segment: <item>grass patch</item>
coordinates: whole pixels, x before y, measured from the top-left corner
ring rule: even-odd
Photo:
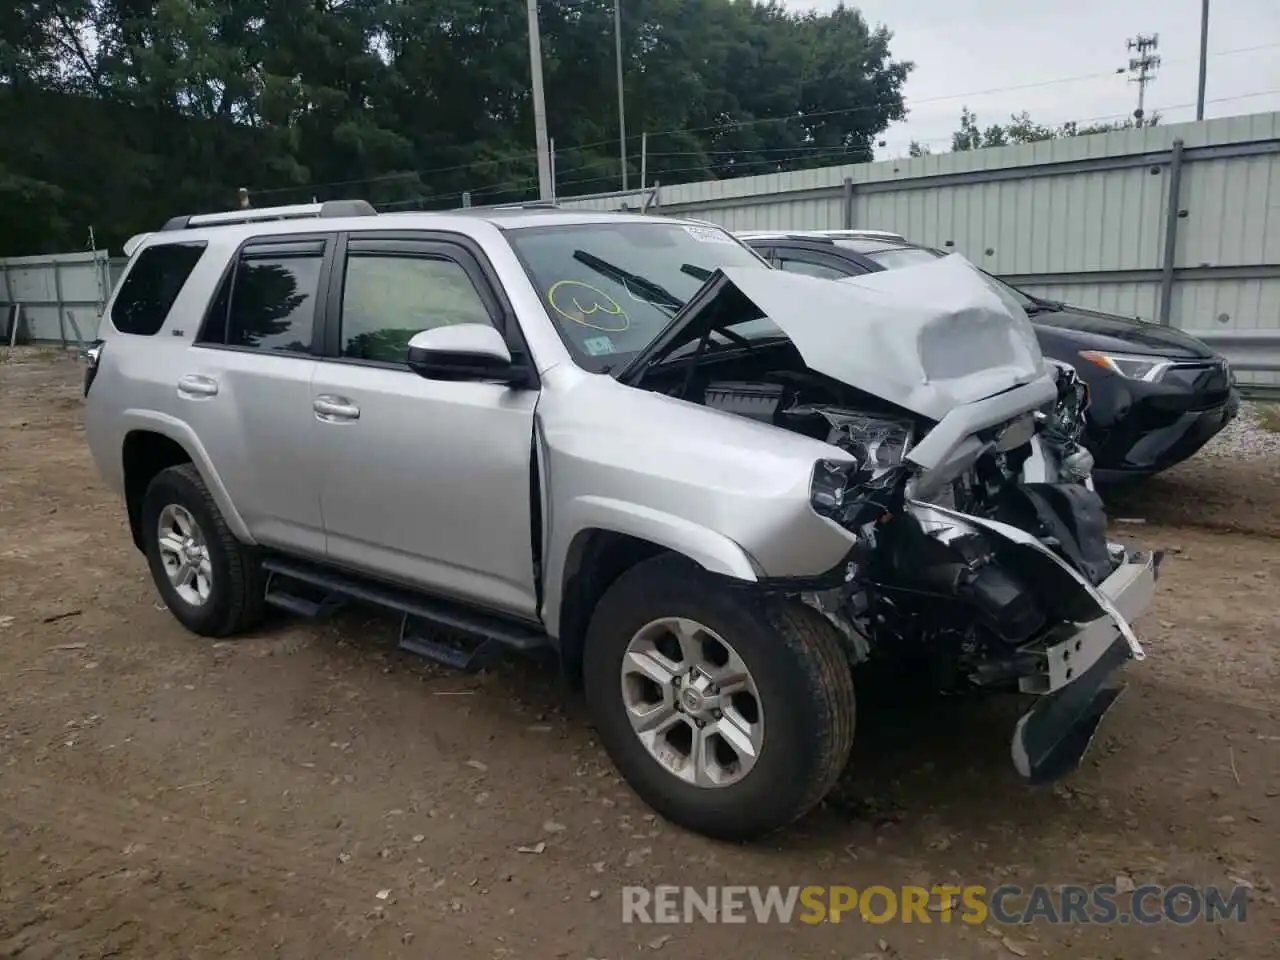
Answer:
[[[1258,424],[1262,429],[1275,433],[1280,433],[1280,404],[1265,404],[1258,408],[1257,420]]]

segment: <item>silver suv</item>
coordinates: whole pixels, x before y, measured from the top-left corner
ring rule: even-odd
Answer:
[[[219,638],[253,628],[267,605],[314,617],[356,601],[399,613],[402,647],[466,670],[503,652],[551,648],[585,695],[608,753],[637,793],[670,820],[715,837],[749,839],[789,823],[823,798],[846,764],[854,732],[854,678],[880,664],[906,666],[938,688],[1019,692],[1036,698],[1012,735],[1013,762],[1033,782],[1073,769],[1118,690],[1109,683],[1118,666],[1144,655],[1128,622],[1150,603],[1160,558],[1111,545],[1078,436],[1088,395],[1069,370],[1044,362],[1025,314],[997,299],[963,257],[839,282],[775,271],[725,231],[702,222],[541,209],[380,216],[359,201],[179,218],[131,241],[129,266],[108,304],[86,373],[87,437],[101,472],[122,493],[132,534],[171,613],[194,634]]]

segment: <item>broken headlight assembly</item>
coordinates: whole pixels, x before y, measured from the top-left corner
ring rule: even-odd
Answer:
[[[814,511],[850,530],[855,530],[892,509],[892,493],[904,468],[904,459],[911,446],[914,426],[908,421],[828,408],[814,408],[811,412],[820,414],[831,427],[827,442],[839,447],[853,457],[851,461],[821,460],[815,464],[811,481],[810,500]]]
[[[1086,424],[1086,415],[1089,404],[1089,388],[1071,365],[1052,360],[1057,374],[1057,398],[1049,409],[1037,414],[1040,437],[1054,454],[1058,462],[1058,471],[1062,480],[1069,482],[1084,482],[1091,474],[1094,463],[1092,455],[1081,443]]]

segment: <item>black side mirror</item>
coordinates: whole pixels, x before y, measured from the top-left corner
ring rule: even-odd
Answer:
[[[500,333],[490,325],[466,323],[437,327],[414,335],[408,343],[406,362],[411,370],[426,379],[439,380],[500,380],[519,387],[527,378],[521,368],[514,365],[511,355]]]

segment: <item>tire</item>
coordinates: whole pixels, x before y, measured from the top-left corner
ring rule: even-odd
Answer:
[[[164,469],[153,478],[144,495],[141,511],[143,543],[153,578],[166,605],[175,618],[194,634],[210,638],[227,637],[250,629],[262,619],[265,603],[265,586],[263,573],[253,551],[234,537],[197,469],[191,463]],[[207,553],[207,596],[198,602],[185,598],[170,576],[161,547],[160,529],[162,520],[172,529],[171,517],[184,515],[193,523]]]
[[[641,563],[620,576],[599,602],[587,631],[583,667],[587,702],[605,750],[625,780],[647,804],[673,823],[716,839],[742,841],[758,838],[793,822],[823,800],[842,772],[854,740],[855,696],[851,670],[834,628],[819,614],[797,601],[758,596],[720,581],[681,556],[664,555]],[[686,779],[696,760],[685,761],[684,774],[677,774],[657,758],[632,727],[628,688],[635,678],[622,675],[633,638],[663,618],[684,618],[702,625],[738,655],[756,692],[760,739],[753,766],[727,785],[701,785]],[[681,703],[681,723],[690,722]],[[639,683],[651,683],[646,673]]]

